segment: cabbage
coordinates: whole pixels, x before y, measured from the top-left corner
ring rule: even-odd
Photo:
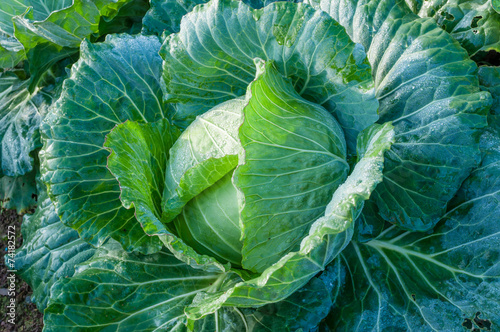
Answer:
[[[37,209],[23,218],[23,247],[5,256],[6,264],[33,287],[33,300],[44,313],[44,330],[203,331],[370,331],[405,330],[428,331],[495,330],[500,324],[500,222],[500,127],[498,117],[500,70],[489,63],[499,49],[494,29],[500,22],[496,1],[309,0],[305,3],[225,0],[197,1],[156,0],[84,1],[7,1],[0,3],[0,97],[1,121],[0,188],[4,207],[27,211],[36,203]]]

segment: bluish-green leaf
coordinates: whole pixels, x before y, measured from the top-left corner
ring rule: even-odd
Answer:
[[[75,266],[93,256],[95,249],[80,238],[76,231],[62,224],[48,195],[42,187],[38,200],[38,207],[33,215],[25,214],[22,225],[23,245],[16,253],[15,260],[15,268],[17,272],[30,286],[33,290],[32,299],[42,313],[51,297],[51,286],[62,278],[71,277],[75,271]]]
[[[284,301],[257,309],[245,309],[233,307],[221,308],[214,313],[196,321],[187,320],[184,311],[185,307],[190,304],[197,292],[215,290],[232,281],[232,277],[224,274],[203,272],[180,262],[166,251],[147,256],[128,254],[111,244],[98,249],[94,257],[78,266],[76,274],[72,277],[63,279],[53,287],[51,300],[48,308],[45,312],[44,329],[48,331],[73,331],[105,329],[117,331],[189,331],[204,332],[223,331],[246,332],[273,331],[295,331],[301,328],[307,330],[314,328],[327,313],[331,305],[330,280],[322,277],[313,279],[295,294]]]
[[[62,0],[58,1],[46,0],[5,0],[0,3],[0,68],[8,68],[13,67],[26,58],[24,47],[14,36],[15,32],[13,18],[23,14],[31,7],[32,9],[32,16],[34,20],[43,21],[54,11],[60,10],[72,5],[73,0]],[[54,63],[50,62],[49,67]]]
[[[353,239],[359,242],[365,242],[374,238],[378,236],[383,230],[387,221],[380,217],[378,208],[376,204],[371,200],[366,202],[362,212],[360,216],[356,221]]]
[[[471,57],[481,52],[495,51],[500,52],[500,14],[495,10],[494,5],[495,0],[436,0],[426,1],[422,3],[420,1],[410,0],[410,2],[414,2],[413,11],[422,17],[432,17],[440,27],[449,33],[465,48]]]
[[[27,10],[28,6],[24,1],[7,0],[0,2],[0,31],[4,34],[12,37],[14,34],[14,27],[12,19],[14,16],[23,14]]]
[[[254,57],[274,61],[281,74],[292,79],[292,83],[301,96],[322,106],[335,115],[344,130],[349,148],[354,151],[356,135],[377,120],[377,103],[373,95],[373,81],[363,48],[350,41],[343,28],[325,14],[306,5],[283,2],[273,3],[260,10],[253,10],[242,2],[227,0],[215,0],[199,7],[184,16],[179,33],[167,36],[160,53],[164,60],[163,77],[165,84],[166,100],[178,103],[175,112],[170,115],[176,123],[186,127],[197,116],[223,101],[244,95],[248,85],[255,77]]]
[[[29,93],[28,88],[29,81],[23,81],[13,74],[7,72],[0,75],[0,138],[1,142],[0,157],[1,166],[0,175],[5,175],[13,177],[23,175],[33,169],[33,159],[29,154],[39,145],[38,138],[38,130],[41,120],[40,109],[44,101],[43,96]]]
[[[201,4],[209,2],[209,0],[151,0],[151,8],[145,16],[143,20],[143,28],[142,32],[145,34],[155,34],[159,36],[165,33],[167,34],[179,32],[182,17],[193,10],[195,6]],[[271,3],[276,2],[276,0],[243,0],[243,2],[255,9],[259,9],[268,5]],[[294,0],[288,2],[303,2],[300,0]]]
[[[36,183],[37,169],[33,169],[33,170],[21,176],[12,177],[8,176],[2,176],[0,179],[0,208],[7,209],[15,209],[19,215],[27,212],[37,205],[37,192]]]
[[[207,0],[151,0],[150,3],[151,7],[143,19],[143,28],[142,32],[145,34],[155,34],[160,36],[164,33],[169,34],[179,32],[180,24],[182,17],[193,9],[196,5],[208,2]]]
[[[0,207],[7,209],[16,209],[18,213],[24,213],[37,205],[37,191],[35,179],[39,172],[38,151],[41,145],[39,137],[39,125],[48,108],[57,97],[60,91],[61,83],[66,74],[61,66],[53,66],[42,79],[43,88],[38,88],[34,94],[29,94],[27,80],[21,80],[11,72],[0,73],[0,136],[1,140],[0,147],[1,166],[0,173]]]
[[[152,331],[156,329],[166,331],[186,331],[184,308],[191,303],[195,294],[201,291],[209,291],[228,278],[225,274],[210,272],[194,269],[178,260],[169,252],[163,251],[147,256],[126,253],[118,247],[113,248],[100,248],[92,259],[78,266],[77,272],[73,277],[62,280],[52,288],[52,298],[45,312],[45,331],[78,331],[82,329],[94,330],[105,327],[115,331]]]
[[[41,21],[45,20],[52,12],[61,10],[71,6],[74,0],[56,0],[58,1],[50,0],[3,0],[0,6],[0,30],[9,35],[12,36],[14,35],[13,17],[24,14],[27,9],[31,7],[34,20]]]
[[[328,319],[329,328],[336,331],[363,331],[367,330],[382,331],[392,330],[439,331],[463,331],[483,328],[488,331],[497,331],[500,326],[500,224],[497,219],[500,211],[500,137],[496,132],[489,130],[482,137],[483,162],[464,183],[455,199],[450,204],[450,209],[432,232],[424,233],[402,231],[394,226],[389,227],[375,239],[363,244],[354,242],[343,251],[335,263],[340,265],[336,281],[343,285]]]
[[[257,309],[230,307],[224,307],[219,309],[216,313],[207,316],[199,320],[193,321],[193,331],[211,332],[217,331],[252,332],[275,331],[314,331],[318,324],[328,313],[332,304],[331,291],[331,280],[325,276],[312,278],[309,283],[283,301],[266,305]]]
[[[157,37],[115,35],[108,37],[105,42],[97,44],[82,43],[80,60],[72,67],[71,76],[65,80],[61,97],[53,107],[43,122],[44,147],[41,153],[41,169],[43,181],[48,185],[49,193],[55,204],[63,223],[79,231],[81,237],[94,245],[101,245],[109,236],[115,239],[128,250],[138,250],[142,252],[154,252],[160,250],[161,244],[157,238],[147,236],[134,216],[134,212],[123,207],[119,198],[120,190],[118,182],[105,166],[109,153],[103,146],[105,137],[113,127],[127,120],[145,122],[154,122],[164,117],[167,106],[162,103],[162,95],[159,83],[161,71],[161,60],[157,53],[160,45]]]
[[[260,9],[272,3],[279,1],[285,1],[295,3],[300,3],[304,1],[300,0],[241,0],[245,3],[251,7],[255,9]]]
[[[479,79],[482,89],[491,93],[493,100],[493,104],[488,117],[489,128],[496,130],[500,133],[500,67],[488,67],[480,67],[478,74]]]
[[[109,20],[116,16],[120,8],[132,0],[98,0],[92,1],[80,0],[52,2],[50,6],[45,6],[40,2],[26,11],[21,15],[12,17],[15,29],[14,35],[24,47],[29,64],[31,76],[30,91],[34,90],[42,74],[56,62],[77,52],[83,39],[88,38],[95,34],[99,34],[99,22],[101,17]]]
[[[493,100],[493,104],[490,113],[496,116],[500,116],[500,67],[489,67],[485,66],[479,68],[478,75],[480,84],[482,89],[491,93]]]
[[[423,231],[432,228],[445,212],[447,202],[453,197],[463,181],[480,160],[478,138],[482,129],[486,124],[486,113],[491,104],[489,93],[480,92],[476,74],[477,68],[474,62],[469,59],[468,55],[450,35],[437,26],[433,19],[417,17],[402,0],[372,0],[368,1],[348,0],[310,0],[314,7],[326,11],[343,26],[354,41],[362,44],[367,51],[374,78],[377,98],[380,104],[380,123],[392,121],[396,131],[395,143],[386,155],[383,183],[377,187],[373,197],[383,218],[407,229]]]

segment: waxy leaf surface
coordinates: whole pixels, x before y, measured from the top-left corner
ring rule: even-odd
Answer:
[[[125,209],[119,199],[120,193],[119,183],[106,167],[108,152],[103,146],[106,135],[117,125],[129,120],[145,123],[158,121],[164,117],[167,107],[163,104],[159,80],[161,61],[157,53],[160,46],[157,37],[116,35],[108,37],[105,42],[97,44],[86,42],[82,44],[80,60],[72,67],[71,76],[65,80],[61,96],[43,122],[44,147],[41,152],[41,167],[42,179],[48,186],[50,196],[63,223],[77,230],[83,239],[94,245],[101,245],[109,236],[121,243],[126,250],[136,250],[147,253],[159,251],[161,244],[157,238],[147,236],[134,215],[134,211]]]
[[[204,332],[223,331],[254,332],[280,329],[285,330],[309,329],[315,327],[326,314],[331,303],[329,279],[315,278],[308,284],[285,301],[257,309],[243,309],[232,307],[222,308],[198,321],[189,321],[184,312],[185,307],[190,304],[197,292],[214,290],[232,280],[225,274],[211,273],[195,269],[179,261],[170,253],[164,251],[148,256],[126,253],[118,246],[107,245],[98,250],[90,260],[78,266],[76,274],[70,278],[65,278],[52,288],[53,298],[45,312],[44,327],[47,331],[78,331],[82,329],[111,329],[115,331],[197,331]]]
[[[500,325],[500,224],[497,219],[500,212],[500,138],[497,130],[488,129],[482,137],[483,160],[479,168],[472,172],[450,204],[450,209],[433,231],[426,233],[403,231],[392,225],[373,240],[365,243],[352,242],[332,264],[337,272],[334,282],[341,285],[337,299],[327,320],[329,327],[336,331],[364,331],[368,329],[378,331],[394,330],[461,331],[483,328],[494,332]]]
[[[43,312],[51,295],[51,286],[62,278],[71,277],[75,272],[75,265],[84,262],[94,255],[95,249],[79,237],[76,231],[62,224],[46,191],[42,189],[38,199],[38,206],[34,214],[25,214],[22,225],[23,246],[16,251],[15,262],[15,268],[23,279],[27,281],[33,291],[32,299],[36,304],[38,309]]]
[[[479,52],[486,52],[493,51],[500,52],[500,13],[495,10],[493,3],[496,0],[439,0],[423,1],[409,0],[412,5],[412,10],[421,17],[430,17],[434,18],[438,25],[446,31],[462,45],[467,51],[472,58]]]
[[[23,46],[29,64],[31,79],[29,89],[33,92],[42,74],[58,61],[62,59],[77,53],[83,39],[96,35],[104,35],[106,31],[99,31],[100,18],[110,20],[118,13],[119,9],[132,0],[99,0],[91,1],[81,0],[43,1],[26,1],[16,2],[16,6],[32,6],[22,12],[17,8],[11,22],[14,26],[14,34],[6,32],[9,36],[14,36]],[[7,0],[7,3],[12,3],[12,0]]]
[[[378,124],[392,121],[395,128],[395,143],[386,155],[383,183],[378,186],[373,198],[383,218],[406,229],[424,231],[433,227],[445,212],[447,203],[451,199],[470,172],[480,161],[478,141],[480,133],[486,124],[486,114],[491,104],[491,98],[488,93],[480,92],[476,74],[477,68],[475,63],[469,59],[468,55],[449,34],[438,27],[432,19],[417,17],[403,1],[391,0],[309,0],[314,7],[326,11],[345,28],[352,40],[362,44],[367,51],[375,83],[376,96],[380,103]]]
[[[0,137],[1,141],[0,158],[1,166],[0,175],[15,176],[23,175],[33,169],[33,159],[30,155],[30,152],[35,149],[37,142],[37,136],[41,118],[39,111],[40,102],[31,95],[28,90],[28,81],[21,81],[15,74],[3,73],[0,77]]]

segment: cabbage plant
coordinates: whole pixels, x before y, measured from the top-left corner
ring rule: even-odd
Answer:
[[[23,245],[14,256],[5,256],[6,263],[33,287],[33,300],[44,315],[44,331],[445,331],[494,330],[500,327],[500,124],[500,68],[496,67],[500,41],[493,28],[500,24],[500,5],[494,1],[309,0],[304,3],[291,2],[216,0],[208,1],[140,0],[6,1],[0,4],[0,105],[2,112],[1,186],[5,206],[22,212],[38,205],[23,221]]]

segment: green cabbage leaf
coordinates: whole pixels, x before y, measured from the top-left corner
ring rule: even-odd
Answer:
[[[175,124],[185,127],[198,115],[223,102],[244,95],[248,84],[254,79],[256,71],[253,61],[254,57],[273,61],[281,74],[291,79],[296,91],[306,99],[321,105],[336,116],[345,134],[348,146],[354,151],[358,133],[376,121],[378,104],[374,96],[370,68],[363,50],[350,41],[343,28],[325,14],[308,6],[286,2],[273,3],[259,10],[253,9],[239,1],[220,0],[201,5],[183,17],[179,33],[167,36],[160,52],[164,60],[163,76],[166,101],[177,103],[175,111],[169,115]]]
[[[435,19],[436,23],[446,31],[466,49],[472,59],[481,60],[481,53],[485,53],[493,51],[500,52],[500,36],[498,32],[500,29],[500,16],[499,7],[494,8],[496,0],[476,0],[472,1],[456,0],[435,0],[429,1],[409,0],[413,11],[421,17],[431,17]]]
[[[383,183],[378,187],[372,198],[377,206],[383,219],[409,230],[425,231],[431,229],[445,213],[447,204],[474,167],[481,161],[478,142],[482,129],[487,125],[486,115],[491,103],[490,94],[480,91],[476,64],[469,59],[468,55],[450,35],[437,26],[431,18],[418,18],[403,1],[311,0],[312,5],[327,12],[343,26],[353,41],[360,43],[366,50],[372,70],[377,98],[380,104],[378,124],[392,121],[395,128],[395,142],[386,156]]]
[[[335,272],[332,282],[342,286],[327,321],[330,329],[337,331],[352,331],[352,325],[357,326],[356,331],[371,329],[384,332],[389,329],[406,330],[459,331],[479,329],[494,331],[500,324],[500,291],[500,225],[497,221],[500,210],[500,136],[498,130],[488,129],[481,138],[482,163],[466,180],[449,206],[448,210],[432,232],[424,233],[405,231],[391,225],[374,239],[364,243],[352,242],[331,265]]]
[[[133,212],[125,209],[120,200],[120,190],[119,183],[106,167],[109,152],[103,147],[106,135],[117,125],[127,121],[154,122],[164,117],[168,106],[163,103],[160,84],[161,60],[157,53],[161,44],[156,37],[134,36],[124,35],[110,35],[103,43],[93,44],[87,41],[83,42],[79,61],[72,68],[70,77],[65,80],[60,97],[42,123],[42,135],[44,145],[40,154],[42,174],[42,180],[47,184],[50,196],[63,223],[77,230],[83,239],[94,245],[100,245],[111,237],[128,249],[147,253],[158,252],[162,246],[157,238],[147,236],[136,219]]]

